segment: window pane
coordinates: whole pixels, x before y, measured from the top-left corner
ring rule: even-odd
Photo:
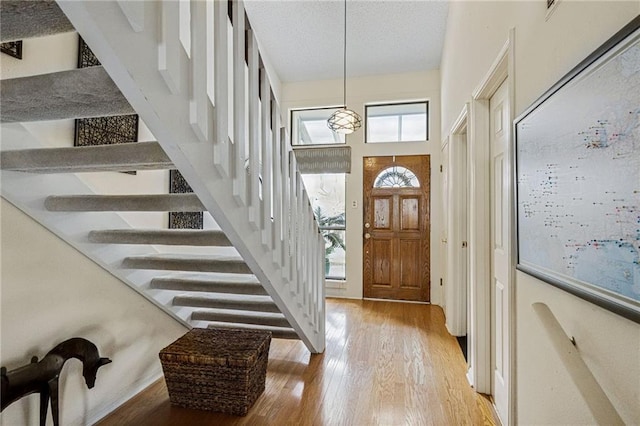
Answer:
[[[382,170],[376,178],[373,187],[376,188],[418,188],[420,185],[417,176],[410,170],[400,166],[393,166],[386,169]]]
[[[346,231],[330,230],[332,231],[322,231],[325,238],[325,277],[331,279],[344,280],[346,277],[346,253],[344,247],[344,243],[346,235]],[[332,245],[332,242],[336,239],[343,241],[342,245]]]
[[[426,127],[426,114],[415,114],[413,115],[406,115],[402,117],[402,128],[401,141],[422,141],[427,140]]]
[[[344,135],[340,135],[332,131],[327,125],[327,119],[340,108],[321,108],[319,109],[297,110],[291,110],[292,133],[291,137],[292,145],[297,145],[334,144],[345,143]]]
[[[415,103],[369,106],[366,107],[366,124],[367,128],[366,143],[391,142],[428,141],[427,123],[428,121],[427,106],[427,102],[413,102]]]
[[[337,279],[345,279],[345,231],[346,227],[345,216],[345,174],[304,174],[302,177],[315,214],[322,233],[325,239],[325,271],[326,277]]]
[[[398,126],[399,122],[397,116],[382,116],[378,117],[374,117],[368,118],[367,125],[367,131],[369,136],[366,142],[384,142],[393,141],[397,139],[399,129]]]

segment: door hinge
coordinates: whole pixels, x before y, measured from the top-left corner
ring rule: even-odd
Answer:
[[[440,165],[440,171],[442,174],[443,170],[443,165]]]
[[[443,280],[444,279],[440,278],[440,286],[444,285],[443,284]]]
[[[462,248],[467,248],[468,244],[467,241],[462,241]]]

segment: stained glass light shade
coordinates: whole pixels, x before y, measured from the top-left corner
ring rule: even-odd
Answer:
[[[419,188],[420,184],[416,175],[410,170],[400,166],[392,166],[381,171],[375,179],[373,187],[376,188]]]
[[[340,134],[348,134],[352,133],[361,127],[362,123],[361,117],[354,111],[345,108],[337,110],[328,120],[327,124],[330,129]]]

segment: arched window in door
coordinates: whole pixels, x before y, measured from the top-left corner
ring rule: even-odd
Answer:
[[[416,175],[410,170],[404,167],[398,166],[392,166],[385,169],[380,172],[374,181],[373,188],[419,188],[420,184]]]

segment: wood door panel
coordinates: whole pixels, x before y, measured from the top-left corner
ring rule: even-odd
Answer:
[[[420,268],[416,265],[420,265],[421,251],[420,239],[400,239],[399,244],[399,249],[400,253],[399,257],[400,279],[399,288],[420,288]]]
[[[429,302],[430,289],[430,208],[430,169],[430,156],[395,156],[391,157],[368,157],[364,159],[364,196],[363,209],[365,226],[363,230],[363,281],[365,297]],[[418,179],[419,187],[412,186],[373,188],[374,180],[382,172],[389,173],[389,168],[394,166],[403,167],[414,173]]]
[[[380,286],[391,287],[391,270],[392,248],[392,239],[375,239],[371,245],[371,252],[373,275],[373,280],[372,284],[375,286]]]
[[[392,222],[392,197],[374,197],[373,210],[373,229],[378,230],[390,230]]]
[[[400,196],[400,231],[420,231],[419,197],[404,197]]]

